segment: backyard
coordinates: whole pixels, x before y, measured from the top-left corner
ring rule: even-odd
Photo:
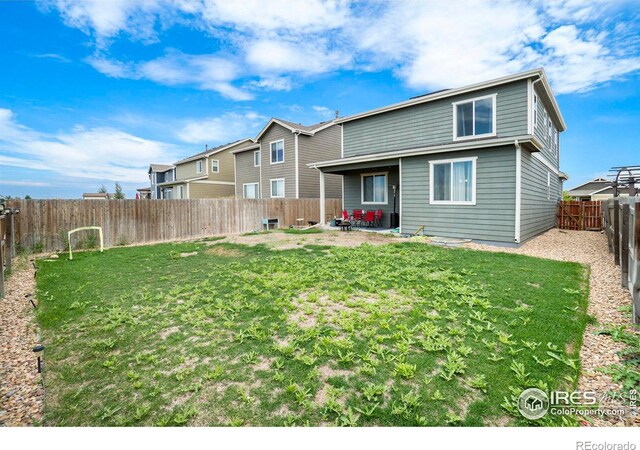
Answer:
[[[587,322],[588,268],[576,263],[546,260],[521,255],[446,248],[384,237],[355,247],[330,245],[345,238],[339,233],[301,236],[280,247],[269,244],[270,235],[122,248],[74,254],[73,262],[63,255],[58,260],[38,262],[37,293],[39,304],[37,316],[46,350],[46,425],[267,426],[300,425],[390,426],[483,425],[560,425],[574,422],[550,415],[532,423],[521,417],[514,403],[523,388],[537,386],[544,390],[576,387],[580,371],[579,354]]]

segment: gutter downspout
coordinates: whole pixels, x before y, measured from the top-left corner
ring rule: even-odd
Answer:
[[[299,197],[299,141],[298,143],[299,132],[294,132],[294,149],[295,171],[295,198],[298,199]]]
[[[516,168],[515,191],[515,239],[515,243],[520,243],[521,239],[521,210],[522,202],[521,204],[522,176],[522,153],[521,146],[517,138],[514,143],[516,150]]]

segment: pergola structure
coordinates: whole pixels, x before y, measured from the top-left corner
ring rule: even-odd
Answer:
[[[632,197],[638,195],[640,191],[635,185],[640,182],[640,168],[639,164],[634,166],[620,166],[612,167],[609,171],[608,177],[613,179],[611,186],[614,188],[614,197],[619,197],[621,189],[627,188],[629,196]]]

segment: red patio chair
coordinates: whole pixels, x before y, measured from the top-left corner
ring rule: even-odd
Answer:
[[[372,210],[367,210],[369,211],[366,211],[365,221],[365,225],[368,227],[370,227],[374,226],[375,214],[376,213]]]
[[[353,212],[353,221],[354,225],[359,226],[361,226],[363,221],[363,211],[360,209],[354,209]]]
[[[382,209],[378,209],[375,214],[375,218],[374,221],[377,227],[382,227],[382,223],[381,221],[383,214],[383,213]]]
[[[343,209],[342,212],[342,216],[344,221],[349,221],[349,217],[348,213],[346,209]]]

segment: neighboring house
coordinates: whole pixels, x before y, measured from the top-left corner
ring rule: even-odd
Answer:
[[[150,199],[151,197],[151,189],[148,187],[143,187],[145,188],[141,188],[137,189],[137,198],[140,199]]]
[[[158,185],[162,188],[171,188],[174,199],[187,199],[233,197],[235,193],[235,177],[234,158],[232,151],[256,145],[252,139],[248,138],[209,149],[175,163],[175,179]]]
[[[83,200],[109,200],[109,194],[105,193],[83,193]]]
[[[569,196],[576,200],[585,201],[603,200],[609,198],[613,198],[614,194],[614,190],[612,186],[612,181],[605,178],[596,178],[581,185],[575,187],[568,191]],[[628,194],[625,189],[619,189],[621,196],[629,195]]]
[[[344,175],[344,208],[350,212],[354,209],[383,210],[383,224],[389,227],[395,188],[401,233],[414,233],[423,225],[425,234],[438,236],[513,243],[520,243],[555,226],[556,203],[562,198],[562,182],[568,178],[559,169],[559,135],[566,126],[543,69],[537,69],[460,88],[444,90],[413,98],[403,102],[336,120],[342,127],[342,158],[321,161],[308,165],[321,171],[321,178],[334,174]]]
[[[309,163],[322,159],[340,158],[341,127],[330,121],[308,126],[297,124],[280,119],[272,118],[254,140],[257,144],[232,151],[236,159],[236,196],[240,198],[318,198],[320,194],[320,183],[318,171],[309,167]],[[341,175],[326,176],[324,193],[326,197],[341,198]]]
[[[173,187],[163,187],[162,185],[167,182],[175,181],[175,166],[162,164],[151,164],[148,171],[150,182],[151,199],[168,199],[173,198]]]

